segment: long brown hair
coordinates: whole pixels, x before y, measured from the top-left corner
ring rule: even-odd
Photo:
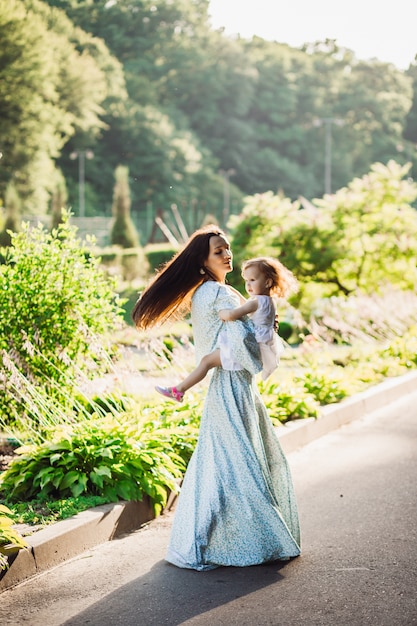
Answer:
[[[199,285],[208,280],[217,280],[204,265],[209,255],[210,245],[210,239],[214,236],[226,236],[216,225],[208,225],[195,231],[183,249],[176,253],[172,259],[166,263],[151,281],[142,293],[135,305],[132,312],[132,318],[137,328],[144,329],[165,321],[172,316],[179,317],[189,309],[192,294]],[[204,269],[204,273],[199,272]]]

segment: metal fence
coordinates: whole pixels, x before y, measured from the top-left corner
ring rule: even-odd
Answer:
[[[140,242],[143,246],[149,243],[164,243],[168,238],[164,226],[177,240],[181,241],[208,220],[212,220],[224,228],[227,222],[229,210],[227,214],[222,206],[211,207],[204,203],[192,202],[187,204],[173,205],[167,209],[156,208],[150,203],[141,212],[131,211],[131,217],[140,236]],[[76,226],[78,235],[81,239],[85,239],[88,235],[94,235],[99,247],[104,247],[111,244],[111,229],[113,218],[108,216],[79,217],[71,214],[70,223]],[[51,227],[51,216],[23,216],[22,220],[36,226],[40,221],[46,229]],[[230,213],[236,213],[240,212],[240,207],[231,204]]]

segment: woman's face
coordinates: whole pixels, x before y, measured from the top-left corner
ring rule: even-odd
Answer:
[[[213,235],[209,241],[209,253],[204,265],[216,278],[220,282],[224,282],[227,273],[233,270],[232,259],[232,254],[228,240],[223,236]]]

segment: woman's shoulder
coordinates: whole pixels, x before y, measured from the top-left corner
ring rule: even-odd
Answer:
[[[217,291],[221,286],[218,282],[210,280],[208,280],[199,285],[195,291],[194,294],[207,292],[213,291]]]
[[[208,297],[214,297],[218,292],[221,285],[214,281],[206,281],[201,284],[194,292],[192,299],[195,301],[203,298],[204,299]]]
[[[215,281],[207,281],[197,288],[192,298],[192,303],[193,307],[211,307],[215,305],[216,311],[226,308],[231,308],[238,306],[239,302],[237,296],[233,292],[226,284],[222,284]]]

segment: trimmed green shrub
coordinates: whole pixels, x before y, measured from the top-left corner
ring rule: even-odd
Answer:
[[[94,255],[99,258],[99,262],[109,275],[119,276],[122,280],[129,281],[139,278],[145,278],[149,273],[149,264],[142,247],[128,248],[123,248],[119,246],[111,246],[102,248],[94,248]]]
[[[171,259],[177,251],[169,244],[157,244],[150,246],[145,247],[145,253],[149,263],[149,265],[152,270],[156,270],[159,268]]]
[[[124,248],[135,248],[139,246],[139,235],[133,222],[130,215],[131,200],[129,184],[129,169],[125,166],[119,165],[115,171],[115,184],[114,188],[112,209],[114,220],[111,231],[111,243],[114,245],[119,245]]]
[[[281,338],[285,341],[288,341],[291,336],[293,332],[293,328],[291,324],[285,321],[280,321],[279,324],[278,333]]]
[[[10,183],[7,188],[6,192],[5,205],[6,210],[4,223],[0,232],[0,247],[7,247],[11,245],[12,241],[12,233],[20,231],[20,208],[21,202],[19,198],[15,187],[13,183]]]

